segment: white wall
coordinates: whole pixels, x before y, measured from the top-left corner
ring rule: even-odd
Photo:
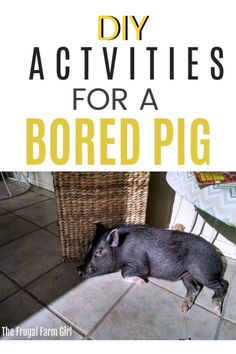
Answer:
[[[52,191],[54,191],[53,182],[53,178],[51,172],[25,172],[25,175],[30,183],[33,185],[46,189]]]

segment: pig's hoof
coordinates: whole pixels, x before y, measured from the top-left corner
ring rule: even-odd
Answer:
[[[175,225],[170,229],[174,231],[179,231],[183,232],[185,230],[185,226],[183,224],[179,224],[179,223]]]
[[[221,316],[221,308],[218,304],[214,309],[215,314],[219,317]]]
[[[184,302],[181,306],[181,312],[186,313],[190,308],[186,302]]]
[[[133,282],[139,284],[146,284],[146,281],[144,279],[137,276],[132,276],[130,277],[124,277],[124,281],[125,280],[129,282]]]

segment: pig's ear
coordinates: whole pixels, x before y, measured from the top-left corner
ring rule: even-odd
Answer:
[[[106,239],[106,243],[107,242],[109,243],[111,247],[117,247],[119,243],[119,234],[117,229],[113,229],[108,235]]]

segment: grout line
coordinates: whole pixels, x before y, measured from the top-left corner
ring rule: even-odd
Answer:
[[[10,213],[10,211],[6,209],[1,206],[1,200],[0,203],[0,208],[6,212],[6,213],[0,215],[0,216],[4,215],[8,213]]]
[[[22,289],[19,288],[17,289],[12,293],[11,293],[5,297],[0,300],[0,305],[1,303],[2,302],[6,300],[12,296],[13,295],[14,295]]]
[[[10,280],[21,289],[18,290],[22,290],[23,286],[22,288],[22,285],[21,285],[14,279],[6,272],[4,270],[0,269],[0,273],[1,273]]]
[[[13,214],[13,215],[21,218],[25,221],[29,222],[30,223],[38,228],[40,228],[44,229],[44,230],[49,232],[54,235],[57,236],[57,235],[46,229],[45,228],[50,225],[56,222],[58,222],[58,218],[55,220],[54,220],[48,224],[46,225],[42,225],[44,226],[35,223],[35,222],[32,221],[28,219],[23,216],[15,214],[16,211],[20,210],[25,208],[26,207],[19,209],[9,212],[9,213]],[[51,199],[54,199],[52,198],[48,198],[48,199],[32,204],[34,205],[39,204],[43,202],[47,201]],[[28,205],[31,206],[33,205]]]
[[[19,210],[18,209],[14,211],[8,211],[7,214],[11,214],[12,215],[22,219],[25,221],[26,221],[34,225],[35,226],[40,227],[40,225],[38,225],[27,219],[23,217],[16,214],[15,215],[15,211]],[[6,214],[2,214],[5,215],[6,215]]]
[[[60,238],[59,235],[60,234],[57,234],[47,229],[46,228],[51,225],[58,222],[58,220],[54,221],[50,223],[43,227],[40,228],[42,228],[46,231],[50,233],[58,238]]]
[[[33,206],[31,205],[28,206],[23,208],[22,208],[11,211],[7,211],[7,214],[12,214],[13,215],[17,217],[22,218],[23,220],[28,222],[34,225],[35,226],[40,227],[42,227],[40,228],[45,227],[55,222],[57,222],[57,220],[53,221],[48,224],[44,226],[43,226],[36,224],[32,221],[28,219],[27,219],[23,216],[19,215],[14,212],[18,212],[16,211],[29,207]],[[39,204],[45,201],[46,201],[50,200],[48,199],[34,204],[33,205]],[[6,215],[6,214],[2,214],[5,215]]]
[[[0,248],[14,242],[14,241],[18,241],[17,240],[32,234],[32,233],[36,232],[40,230],[43,230],[47,232],[52,236],[57,238],[58,239],[59,237],[57,235],[50,231],[46,229],[44,228],[46,227],[40,227],[40,226],[35,224],[31,222],[30,223],[37,227],[34,231],[33,229],[32,231],[18,237],[14,239],[8,241],[0,245]],[[20,217],[21,218],[25,220],[25,221],[29,221],[27,219]]]
[[[27,289],[21,289],[26,293],[32,298],[49,311],[58,318],[64,322],[84,338],[86,335],[85,333],[72,322],[65,317],[55,309],[51,306],[42,301],[42,300],[32,293]]]
[[[52,225],[58,221],[56,220],[57,221],[53,221],[43,227],[48,227],[48,226]]]
[[[5,243],[0,244],[0,248],[7,245],[8,244],[13,242],[26,236],[29,235],[34,232],[40,230],[40,229],[39,225],[38,228],[34,230],[33,230],[30,232],[28,232],[22,235],[10,240],[5,242]]]
[[[86,339],[91,340],[93,339],[89,337],[94,333],[94,332],[104,321],[107,317],[114,309],[122,300],[130,291],[135,285],[136,284],[133,284],[128,287],[128,288],[115,302],[105,313],[101,318],[87,334]]]
[[[54,221],[53,221],[43,227],[47,227],[51,225],[52,225],[58,221],[58,220]]]
[[[36,227],[36,229],[26,233],[14,239],[8,241],[2,244],[0,244],[0,247],[4,246],[19,239],[31,234],[42,229],[47,232],[56,237],[59,238],[59,236],[54,233],[46,228],[48,226],[58,221],[59,220],[56,220],[44,226],[37,225],[37,224],[29,220],[24,217],[18,215],[13,212],[9,212],[7,213],[16,216],[29,223]],[[4,213],[3,215],[5,215]]]
[[[38,228],[43,228],[51,224],[52,223],[57,222],[57,220],[55,220],[48,224],[43,226],[35,223],[32,221],[28,219],[23,216],[18,215],[13,212],[12,213],[13,215],[19,217],[28,222],[29,222],[35,226],[40,227]]]
[[[40,228],[43,229],[45,231],[46,231],[52,235],[52,236],[58,238],[56,239],[60,239],[59,235],[57,235],[51,231],[46,229],[45,227]]]
[[[216,331],[214,339],[217,340],[219,339],[219,337],[222,327],[224,319],[234,324],[236,324],[232,320],[228,320],[227,317],[225,317],[226,308],[228,304],[230,295],[232,291],[232,284],[234,279],[236,279],[236,265],[234,265],[233,276],[232,274],[231,280],[229,283],[229,285],[226,296],[224,300],[223,306],[223,310],[220,318],[219,321]]]
[[[64,263],[62,260],[61,262],[57,263],[57,264],[46,271],[42,274],[35,278],[31,281],[22,287],[23,288],[25,288],[32,284],[34,282],[38,280],[42,277],[47,274],[51,271],[55,269]]]
[[[45,307],[52,313],[57,317],[63,321],[74,330],[82,336],[85,341],[86,339],[86,333],[85,333],[74,323],[59,312],[56,309],[49,305],[45,304]]]
[[[1,217],[4,215],[8,214],[9,212],[4,209],[0,207],[1,210],[3,210],[3,213],[0,214],[0,218]]]
[[[34,282],[36,281],[56,268],[62,264],[64,263],[62,262],[60,262],[46,271],[45,272],[24,285],[22,285],[19,283],[6,272],[1,269],[0,268],[0,273],[1,273],[11,281],[19,288],[16,292],[20,290],[23,290]],[[7,296],[10,297],[11,295]],[[0,301],[1,303],[3,300]]]
[[[224,318],[225,321],[229,322],[234,325],[236,325],[236,321],[235,321],[231,319],[226,316]]]
[[[49,200],[50,199],[55,199],[53,198],[52,198],[44,196],[46,198],[40,201],[28,204],[25,206],[12,210],[8,210],[0,206],[0,208],[8,212],[9,213],[13,213],[19,210],[20,210],[33,206],[38,204]]]
[[[151,283],[151,284],[160,288],[167,291],[167,292],[172,293],[177,296],[183,299],[185,298],[185,296],[180,294],[180,293],[175,292],[175,291],[168,288],[161,284],[154,282],[151,280],[148,281]]]
[[[31,191],[40,196],[49,197],[47,198],[55,199],[55,192],[50,191],[48,192],[54,193],[54,196],[50,196],[39,192],[34,190],[34,189],[33,187]],[[45,188],[37,187],[39,189],[43,189]]]
[[[26,208],[39,204],[43,202],[45,202],[53,198],[49,198],[45,200],[43,200],[41,201],[25,207],[21,208],[11,211],[8,212],[8,213],[20,218],[24,219],[23,220],[28,222],[35,226],[37,226],[39,228],[44,228],[49,225],[53,223],[58,221],[59,220],[52,221],[52,222],[48,224],[43,226],[38,224],[37,224],[21,215],[16,214],[17,211]]]
[[[0,273],[4,275],[16,285],[17,285],[19,289],[5,298],[0,301],[0,303],[20,291],[22,291],[26,293],[45,308],[68,325],[75,331],[83,337],[83,338],[86,337],[86,334],[82,332],[80,328],[78,327],[72,322],[66,318],[49,305],[48,305],[38,298],[38,297],[29,291],[26,287],[46,274],[57,267],[63,263],[64,262],[61,262],[50,269],[41,275],[30,282],[23,286],[21,285],[7,274],[7,273],[1,270],[0,269]]]

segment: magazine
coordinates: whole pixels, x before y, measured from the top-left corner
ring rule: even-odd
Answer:
[[[194,172],[197,181],[199,186],[214,185],[219,185],[219,187],[224,187],[224,188],[228,187],[233,188],[231,187],[236,187],[236,172]]]

